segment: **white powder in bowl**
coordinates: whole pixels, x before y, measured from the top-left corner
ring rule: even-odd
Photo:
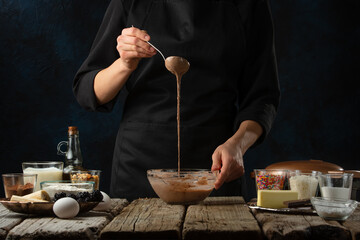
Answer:
[[[318,215],[326,219],[333,220],[343,220],[347,219],[350,214],[352,213],[353,209],[349,207],[350,208],[340,208],[324,206],[317,206],[316,209]]]
[[[348,201],[331,199],[319,198],[312,198],[311,201],[318,215],[323,218],[327,220],[346,220],[353,212],[356,208],[357,206],[357,202],[352,200],[346,200]]]
[[[290,177],[289,182],[290,180],[290,189],[298,192],[298,198],[301,199],[310,199],[310,198],[315,196],[318,184],[318,179],[314,176],[301,175],[298,175]]]
[[[53,184],[43,188],[49,195],[52,199],[54,197],[55,193],[64,192],[68,194],[76,194],[79,192],[91,192],[89,189],[75,186],[70,185],[58,184]]]

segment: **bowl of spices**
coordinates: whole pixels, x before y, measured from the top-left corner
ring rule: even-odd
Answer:
[[[2,174],[3,182],[6,198],[10,198],[13,196],[11,195],[23,196],[29,194],[33,192],[37,181],[37,174],[32,174],[14,173],[11,173],[7,174]]]

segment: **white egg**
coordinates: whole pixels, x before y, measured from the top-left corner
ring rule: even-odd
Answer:
[[[79,203],[74,199],[69,197],[65,197],[56,201],[53,206],[53,211],[57,217],[62,218],[72,218],[76,216],[79,212],[80,208]]]
[[[92,210],[101,211],[105,211],[109,209],[110,209],[111,205],[111,200],[109,196],[105,193],[101,191],[102,195],[103,195],[103,199],[102,202],[101,202]]]

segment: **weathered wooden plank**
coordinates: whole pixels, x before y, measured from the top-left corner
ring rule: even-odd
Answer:
[[[308,215],[279,213],[275,213],[264,211],[252,209],[253,213],[261,227],[265,235],[269,239],[288,239],[295,240],[310,239],[347,240],[351,240],[350,232],[344,227],[336,221],[324,221],[321,217],[314,215]]]
[[[311,228],[311,235],[313,239],[334,239],[338,240],[343,239],[347,239],[351,240],[351,234],[349,230],[342,226],[339,222],[335,221],[326,221],[320,217],[319,216],[315,216],[303,215],[304,219],[310,224]]]
[[[0,205],[0,240],[5,239],[9,231],[15,226],[21,223],[27,216],[27,215],[20,214],[12,212],[7,209],[1,204]]]
[[[201,240],[202,239],[250,239],[254,240],[257,239],[262,239],[262,232],[256,220],[251,213],[248,207],[245,203],[242,197],[208,197],[202,204],[189,206],[185,218],[182,234],[182,238],[186,240],[197,239]]]
[[[101,233],[101,239],[179,239],[181,234],[181,229],[183,218],[185,214],[185,207],[181,205],[169,205],[159,199],[155,198],[153,199],[139,199],[134,201],[129,205],[105,227]]]
[[[348,229],[349,229],[352,235],[352,239],[355,240],[360,240],[360,206],[358,206],[356,210],[354,212],[346,221],[342,222],[342,225]]]
[[[112,217],[110,218],[114,218],[117,215],[122,211],[124,207],[125,207],[130,203],[125,199],[111,199],[111,206],[109,210],[105,211],[90,211],[93,212],[105,212],[111,214]]]
[[[13,228],[7,235],[7,239],[79,239],[77,240],[86,239],[98,239],[100,232],[113,218],[113,213],[121,211],[118,206],[122,207],[126,204],[127,200],[113,199],[112,204],[113,209],[106,212],[92,211],[79,215],[72,219],[61,219],[54,217],[50,217],[32,216],[26,219],[20,224]]]
[[[243,197],[237,196],[233,196],[231,197],[208,197],[203,201],[199,204],[206,205],[224,205],[237,204],[241,204],[245,203]]]

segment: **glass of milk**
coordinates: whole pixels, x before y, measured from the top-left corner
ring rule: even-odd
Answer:
[[[353,174],[347,173],[331,173],[327,174],[321,174],[319,178],[319,184],[320,188],[321,196],[325,198],[349,200],[351,192],[353,179]]]
[[[57,161],[41,161],[37,162],[23,162],[22,165],[23,173],[30,174],[37,174],[37,183],[35,187],[34,191],[36,191],[40,190],[40,183],[44,181],[53,181],[62,180],[63,176],[63,162]]]

